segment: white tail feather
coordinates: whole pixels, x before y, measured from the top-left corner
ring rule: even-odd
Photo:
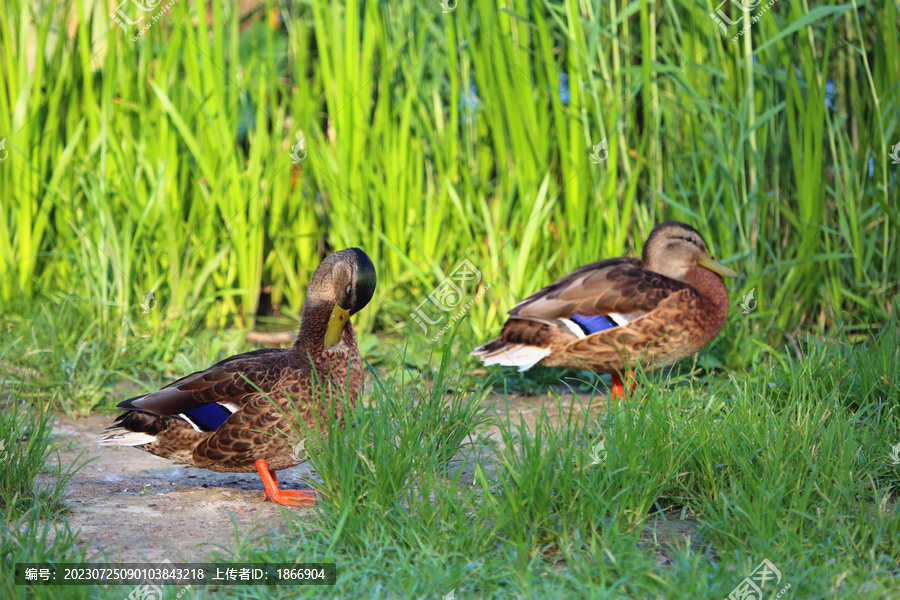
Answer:
[[[106,446],[112,445],[131,446],[141,446],[155,441],[157,436],[139,432],[134,432],[126,430],[122,428],[115,428],[101,434],[101,439],[96,443]]]
[[[482,357],[485,366],[497,365],[518,367],[519,372],[527,370],[535,365],[551,353],[550,349],[533,346],[518,344],[506,346],[500,351]]]

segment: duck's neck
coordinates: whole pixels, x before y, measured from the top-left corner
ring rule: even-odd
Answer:
[[[682,281],[697,290],[704,300],[704,313],[707,320],[706,328],[714,337],[721,331],[727,319],[730,304],[728,291],[721,276],[703,267],[696,266],[689,269]]]
[[[294,350],[299,351],[303,354],[320,354],[324,349],[324,339],[328,325],[334,306],[334,302],[314,302],[308,301],[303,305],[299,334],[293,346]]]

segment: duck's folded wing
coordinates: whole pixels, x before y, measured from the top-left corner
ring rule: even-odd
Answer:
[[[621,258],[595,262],[574,271],[532,295],[510,311],[511,321],[520,319],[537,321],[560,320],[566,321],[565,326],[578,337],[606,329],[623,325],[652,311],[666,298],[677,291],[687,288],[686,284],[640,268],[640,260],[632,258]]]
[[[126,400],[118,404],[119,408],[146,413],[181,418],[199,431],[214,431],[231,416],[259,394],[256,385],[266,390],[268,381],[276,375],[278,370],[278,357],[282,351],[278,349],[265,349],[229,358],[203,371],[191,374],[157,391]],[[117,418],[118,424],[128,413]]]

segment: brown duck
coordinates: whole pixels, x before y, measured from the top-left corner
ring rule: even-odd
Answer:
[[[695,353],[712,341],[724,326],[729,308],[729,297],[722,276],[737,277],[735,272],[711,257],[699,232],[685,223],[666,221],[656,226],[644,243],[641,259],[628,257],[601,260],[579,268],[525,299],[513,308],[500,336],[472,351],[488,365],[517,366],[521,372],[535,366],[586,368],[613,376],[613,397],[625,396],[621,377],[632,369],[636,361],[649,370],[671,365]]]
[[[349,407],[355,406],[363,385],[364,373],[351,316],[367,306],[376,288],[376,272],[370,259],[361,249],[351,248],[327,256],[314,273],[302,311],[301,325],[296,342],[289,349],[264,349],[233,356],[206,369],[183,378],[155,392],[123,401],[117,407],[129,410],[102,434],[99,444],[132,446],[178,463],[221,472],[259,472],[267,498],[283,505],[313,505],[315,492],[279,489],[275,472],[305,461],[288,442],[297,435],[296,420],[303,419],[311,429],[334,414],[342,420],[341,401],[347,397]]]

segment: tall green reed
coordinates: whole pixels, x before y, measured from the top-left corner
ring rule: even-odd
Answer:
[[[362,327],[406,328],[409,309],[464,257],[470,259],[493,285],[489,299],[470,310],[473,328],[485,333],[518,298],[575,266],[601,257],[636,251],[653,224],[667,217],[698,225],[716,252],[745,273],[737,297],[756,287],[761,310],[750,319],[733,318],[725,335],[777,341],[801,327],[877,320],[885,315],[898,273],[896,177],[887,154],[897,134],[899,59],[886,49],[897,39],[898,7],[888,4],[853,7],[835,3],[810,9],[798,5],[765,13],[737,43],[709,18],[709,7],[668,6],[637,0],[596,6],[572,0],[461,3],[450,13],[415,3],[263,3],[248,13],[218,4],[179,2],[138,41],[131,41],[94,3],[52,2],[40,11],[24,0],[1,7],[0,135],[6,135],[10,158],[0,165],[0,296],[6,300],[62,289],[90,302],[104,331],[124,338],[175,318],[199,318],[208,326],[254,325],[262,292],[287,314],[298,312],[309,276],[326,251],[352,245],[363,247],[378,265],[381,283],[374,302],[386,309],[360,315]],[[165,309],[143,318],[135,308],[151,289]],[[289,149],[302,136],[306,141],[306,160],[292,165]],[[591,162],[591,148],[606,138],[609,152],[601,164]],[[286,30],[271,29],[267,12],[281,9]],[[740,364],[756,351],[747,345],[730,359]]]

